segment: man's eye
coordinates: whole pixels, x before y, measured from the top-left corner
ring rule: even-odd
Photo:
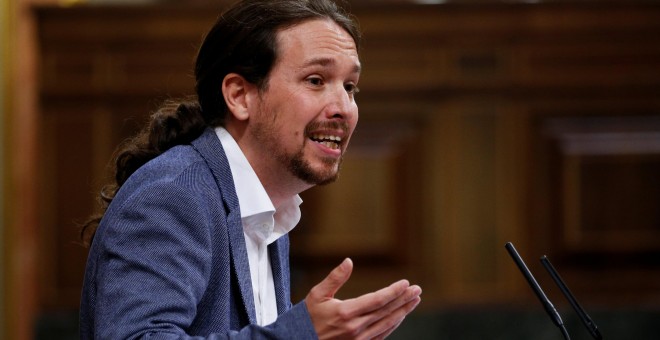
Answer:
[[[355,94],[359,92],[360,91],[358,87],[354,84],[345,84],[344,87],[347,93],[351,94]]]
[[[323,80],[319,77],[309,77],[308,79],[307,77],[307,82],[308,82],[312,85],[316,86],[320,86],[323,85]]]

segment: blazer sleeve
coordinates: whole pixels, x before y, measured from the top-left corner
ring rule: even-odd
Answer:
[[[222,326],[223,331],[202,336],[193,336],[186,333],[195,320],[200,302],[206,292],[212,269],[212,242],[229,242],[212,238],[211,228],[220,228],[212,218],[206,201],[199,194],[199,189],[167,182],[146,185],[109,209],[95,237],[95,265],[85,274],[94,276],[91,281],[94,286],[93,309],[93,338],[98,339],[230,339],[317,339],[308,311],[304,303],[299,303],[283,314],[272,324],[264,327],[249,325],[239,330],[229,330],[228,315],[217,315],[217,320]],[[225,289],[227,301],[231,300],[230,289]],[[230,261],[228,257],[222,266],[230,267]]]

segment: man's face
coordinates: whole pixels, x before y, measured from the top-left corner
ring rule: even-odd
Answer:
[[[259,97],[258,111],[250,116],[250,126],[247,131],[251,136],[275,163],[270,166],[286,170],[295,177],[311,185],[328,183],[336,179],[340,163],[358,119],[358,109],[354,98],[360,73],[360,64],[355,44],[351,36],[335,23],[329,20],[313,20],[279,31],[277,45],[278,57],[270,74],[267,87]]]

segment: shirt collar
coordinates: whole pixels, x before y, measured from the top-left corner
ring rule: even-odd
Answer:
[[[234,139],[224,127],[217,127],[215,131],[225,151],[231,171],[239,203],[244,230],[251,238],[257,234],[259,239],[273,241],[292,230],[300,220],[300,206],[302,199],[296,194],[283,203],[281,207],[276,211],[265,189],[239,146]],[[264,230],[264,224],[270,226]]]

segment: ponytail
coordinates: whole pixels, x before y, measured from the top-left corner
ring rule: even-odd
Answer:
[[[137,169],[174,146],[189,144],[200,135],[208,125],[203,118],[201,108],[197,102],[187,101],[182,102],[168,101],[152,115],[148,125],[137,135],[120,145],[116,153],[114,182],[110,183],[102,188],[99,197],[99,201],[101,205],[101,211],[90,218],[81,228],[80,236],[84,246],[90,246],[95,232],[101,219],[117,192],[126,181]]]

